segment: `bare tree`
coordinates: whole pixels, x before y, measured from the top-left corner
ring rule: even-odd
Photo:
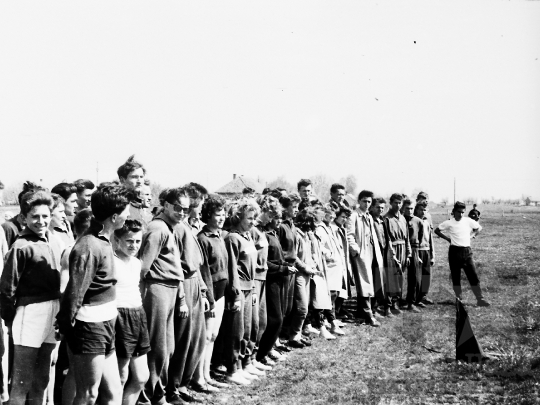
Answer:
[[[283,175],[282,175],[267,183],[267,187],[271,189],[279,188],[277,187],[284,188],[288,193],[296,191],[295,187],[291,183],[287,181]]]
[[[448,204],[449,198],[447,197],[443,197],[441,200],[441,205],[446,206]]]
[[[318,174],[310,178],[311,182],[312,180],[313,191],[321,201],[325,202],[330,199],[330,188],[333,182],[331,178],[330,178],[324,174]]]
[[[340,184],[344,185],[346,192],[354,195],[357,189],[357,181],[356,177],[352,174],[349,174],[349,175],[345,177],[340,180]]]

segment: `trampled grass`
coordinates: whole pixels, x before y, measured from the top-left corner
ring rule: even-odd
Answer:
[[[383,322],[382,328],[373,328],[349,323],[346,329],[347,335],[335,341],[326,341],[317,337],[312,347],[293,351],[285,362],[278,365],[262,380],[248,387],[228,389],[218,396],[207,396],[208,403],[249,404],[410,404],[531,404],[540,403],[540,368],[531,369],[532,360],[540,356],[540,214],[538,209],[510,213],[510,207],[503,218],[501,209],[489,211],[483,210],[481,224],[485,229],[472,244],[483,288],[492,305],[488,308],[479,308],[463,274],[464,300],[475,333],[482,347],[494,360],[481,366],[445,361],[455,357],[455,308],[447,261],[447,243],[436,237],[436,259],[431,296],[438,303],[425,309],[419,314],[406,313],[398,318]],[[446,218],[446,210],[432,211],[434,223],[438,224]]]

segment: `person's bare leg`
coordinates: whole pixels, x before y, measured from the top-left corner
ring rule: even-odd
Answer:
[[[210,343],[212,333],[212,329],[215,318],[206,317],[205,320],[206,327],[205,346],[203,353],[193,377],[193,380],[203,386],[206,382],[205,371],[205,367],[206,361],[208,357],[208,350]],[[211,357],[211,351],[210,353],[210,359]]]
[[[73,370],[74,377],[76,385],[76,393],[73,401],[73,405],[94,405],[96,401],[99,392],[99,388],[102,378],[105,362],[105,355],[93,354],[78,354],[71,357],[73,361],[70,366]],[[116,363],[114,366],[117,375],[118,375]]]
[[[116,352],[113,352],[105,356],[103,365],[101,382],[99,386],[100,405],[120,405],[122,402],[122,387],[118,370]]]
[[[56,346],[54,343],[43,343],[41,347],[38,350],[37,356],[34,367],[34,375],[31,388],[28,395],[29,403],[31,405],[42,405],[44,401],[47,388],[49,381],[52,354]]]
[[[135,405],[141,392],[150,376],[146,354],[141,356],[131,358],[129,364],[130,378],[128,383],[124,385],[122,405]]]
[[[50,405],[54,405],[54,397],[55,375],[55,369],[58,358],[59,343],[57,343],[51,355],[51,362],[49,370],[49,382],[47,386],[46,397],[46,404]]]
[[[34,375],[34,369],[39,350],[39,348],[18,345],[14,345],[14,356],[12,378],[12,385],[10,395],[10,405],[25,405],[27,394],[30,392]],[[48,374],[46,379],[48,382]]]
[[[211,380],[210,372],[212,356],[215,342],[223,319],[225,301],[224,297],[223,297],[216,301],[214,307],[215,317],[212,322],[211,327],[207,328],[207,331],[210,331],[210,339],[207,346],[203,364],[204,368],[203,375],[207,381]]]
[[[64,378],[64,383],[62,387],[62,405],[72,405],[76,394],[76,387],[74,374],[73,367],[73,355],[68,345],[67,351],[69,363],[69,367],[68,372],[65,379]]]
[[[7,402],[9,399],[8,381],[9,377],[9,338],[8,329],[5,325],[4,321],[1,319],[0,325],[3,329],[3,335],[5,352],[4,353],[1,366],[3,370],[3,380],[1,383],[3,387],[3,391],[1,396],[0,401]]]

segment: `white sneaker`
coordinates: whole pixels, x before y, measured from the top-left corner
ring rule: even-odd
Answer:
[[[347,324],[344,323],[337,319],[333,321],[334,325],[335,325],[341,328],[342,327],[346,326]]]
[[[253,375],[255,375],[261,377],[265,376],[266,375],[265,371],[260,370],[252,364],[249,364],[243,368],[243,370]]]
[[[277,350],[273,349],[269,352],[269,355],[270,359],[277,361],[285,361],[287,358],[287,356],[278,352]]]
[[[257,375],[249,373],[249,372],[244,369],[240,370],[239,371],[244,378],[250,380],[258,380],[259,378]]]
[[[335,335],[341,336],[345,335],[345,332],[335,323],[331,326],[330,332]]]
[[[304,327],[303,332],[304,330],[305,334],[312,334],[319,335],[320,333],[320,331],[316,329],[310,324],[308,324],[308,325]]]
[[[264,360],[266,364],[267,365],[271,367],[275,366],[276,364],[276,362],[268,357],[267,355],[264,359]]]
[[[268,371],[272,370],[272,367],[269,365],[267,365],[263,364],[256,360],[253,360],[252,363],[253,366],[260,370],[264,371]]]
[[[337,337],[333,335],[325,328],[327,327],[323,326],[320,329],[320,335],[327,340],[335,340],[336,338]]]
[[[227,374],[226,379],[228,381],[235,384],[240,385],[250,385],[251,381],[243,377],[241,370],[237,370],[237,371],[231,374]]]

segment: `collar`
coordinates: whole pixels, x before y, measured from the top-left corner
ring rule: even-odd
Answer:
[[[371,218],[375,221],[373,222],[375,222],[379,224],[382,224],[383,222],[382,218],[380,216],[376,218],[374,217]]]
[[[356,211],[359,217],[364,217],[369,218],[370,216],[369,212],[362,213],[362,212],[357,209]]]
[[[206,236],[210,236],[221,237],[221,230],[211,231],[207,225],[206,225],[202,228],[201,232],[205,234]]]
[[[245,239],[249,241],[251,241],[252,240],[250,232],[251,231],[241,232],[235,229],[230,231],[232,233],[236,233],[241,236]]]
[[[388,211],[386,215],[386,216],[390,217],[394,217],[399,219],[402,215],[399,211],[395,214],[394,214],[390,211]]]
[[[110,240],[108,236],[104,234],[104,226],[92,217],[90,227],[90,231],[97,237],[108,242],[110,242]]]
[[[48,229],[52,230],[57,231],[55,232],[66,233],[67,235],[68,231],[66,228],[59,227],[57,226],[53,226],[52,229],[50,228]]]
[[[156,215],[154,219],[160,219],[167,224],[167,225],[170,229],[172,232],[172,229],[177,225],[172,223],[171,223],[169,219],[165,216],[163,212],[159,213],[161,214]]]
[[[135,208],[140,209],[142,207],[142,203],[140,202],[135,201],[137,200],[132,200],[129,204]]]
[[[49,237],[50,233],[49,229],[47,229],[44,237],[41,236],[32,231],[27,227],[25,229],[20,232],[20,236],[33,236],[33,237],[43,241],[48,242],[50,238]]]

